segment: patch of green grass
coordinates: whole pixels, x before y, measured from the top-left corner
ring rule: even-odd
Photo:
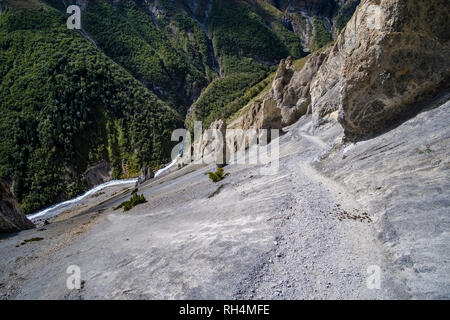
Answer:
[[[117,209],[123,208],[123,212],[129,211],[130,210],[136,206],[140,204],[146,203],[147,201],[144,196],[143,194],[139,195],[137,194],[138,190],[136,189],[134,190],[133,191],[130,200],[124,202],[117,207],[114,208],[114,210],[119,210]]]
[[[216,172],[206,172],[205,175],[208,175],[210,179],[213,183],[217,183],[217,182],[221,181],[231,173],[225,173],[223,168],[218,168]]]
[[[293,63],[294,66],[296,71],[301,71],[306,63],[308,61],[310,56],[308,55],[309,56],[299,59],[295,60]]]

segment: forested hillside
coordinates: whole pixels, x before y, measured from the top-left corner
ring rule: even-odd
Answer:
[[[105,160],[111,164],[114,178],[123,177],[122,162],[126,162],[129,175],[137,175],[141,166],[160,163],[168,159],[171,147],[170,138],[171,131],[182,124],[180,116],[162,102],[150,91],[78,34],[65,28],[65,16],[51,8],[42,8],[38,11],[20,11],[8,10],[0,16],[0,96],[1,106],[0,129],[0,179],[11,182],[14,193],[25,212],[30,212],[52,203],[56,200],[74,196],[86,188],[81,175],[89,165]]]
[[[202,120],[206,128],[214,119],[230,117],[267,87],[280,60],[288,56],[301,59],[311,49],[302,47],[310,37],[315,50],[333,40],[334,20],[341,24],[352,11],[333,0],[321,0],[311,9],[300,1],[226,0],[63,0],[0,0],[0,95],[1,107],[0,130],[0,179],[7,182],[23,209],[28,213],[61,200],[75,196],[89,187],[83,174],[94,165],[105,161],[112,170],[111,178],[135,177],[143,166],[159,166],[169,159],[171,147],[170,134],[173,129],[185,125],[190,129],[194,120]],[[66,26],[66,7],[71,4],[78,4],[82,11],[82,30],[68,30]],[[299,14],[312,25],[299,28]],[[351,0],[339,3],[357,3]]]

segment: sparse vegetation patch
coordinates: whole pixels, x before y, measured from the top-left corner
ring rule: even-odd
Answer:
[[[33,238],[24,240],[20,245],[24,245],[28,243],[40,241],[44,240],[44,238],[39,237],[35,237]]]
[[[210,179],[213,183],[217,183],[217,182],[221,181],[231,173],[225,173],[223,168],[218,168],[216,172],[206,172],[205,175],[208,175]]]
[[[136,190],[133,190],[130,200],[124,202],[118,206],[113,209],[115,210],[119,210],[117,209],[123,208],[123,212],[129,211],[130,210],[136,206],[140,204],[146,203],[147,201],[144,196],[143,194],[139,195],[137,194],[138,190],[139,189],[134,189]]]

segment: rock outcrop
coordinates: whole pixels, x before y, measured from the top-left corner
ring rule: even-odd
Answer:
[[[270,95],[262,101],[255,102],[250,105],[250,109],[240,117],[229,124],[229,127],[233,129],[241,129],[245,130],[252,129],[276,129],[282,127],[282,122],[281,109],[277,105],[274,99]]]
[[[310,51],[313,46],[316,30],[314,20],[319,19],[334,38],[337,35],[339,30],[336,21],[339,18],[351,17],[359,0],[290,0],[280,1],[276,1],[271,1],[271,4],[283,11],[282,22],[286,28],[295,32],[300,39],[302,46],[305,51]]]
[[[97,164],[88,168],[85,172],[84,171],[83,177],[89,187],[91,188],[95,186],[99,185],[111,180],[112,178],[112,169],[109,163],[105,161],[102,161]]]
[[[29,220],[21,210],[17,202],[14,197],[9,190],[6,184],[0,181],[0,233],[7,233],[20,231],[22,230],[34,228],[34,224]]]
[[[222,119],[218,119],[211,124],[209,130],[205,130],[198,141],[194,141],[194,145],[192,159],[199,163],[215,163],[220,166],[224,165],[226,162],[226,134],[227,126],[226,121]],[[190,163],[191,154],[185,153],[180,163],[185,164]]]
[[[154,178],[155,174],[152,170],[151,168],[147,167],[141,169],[140,174],[138,178],[137,185],[143,184],[145,182],[153,178]]]
[[[283,81],[277,80],[276,76],[271,93],[280,109],[282,117],[282,125],[284,126],[292,124],[302,116],[307,113],[308,109],[311,104],[311,100],[310,89],[311,83],[329,52],[329,48],[323,52],[318,52],[311,55],[300,72],[295,72],[290,78],[288,73],[279,71],[287,68],[295,70],[291,66],[290,68],[291,62],[285,63],[281,62],[277,74],[281,75],[286,74]]]
[[[309,111],[311,105],[310,86],[313,79],[330,50],[328,49],[311,55],[300,72],[296,72],[291,56],[281,61],[274,78],[271,90],[263,97],[262,101],[253,102],[248,111],[230,124],[230,127],[244,129],[278,129],[292,124]]]
[[[295,71],[289,58],[281,62],[270,93],[264,98],[264,105],[275,104],[280,113],[272,112],[272,125],[276,128],[292,124],[307,112],[312,111],[315,126],[330,118],[339,120],[344,129],[348,139],[377,134],[399,118],[414,114],[420,106],[421,101],[440,92],[448,86],[450,78],[450,28],[446,21],[450,14],[450,6],[445,0],[433,0],[425,3],[407,0],[385,0],[375,1],[363,0],[354,15],[338,38],[336,42],[321,52],[313,53],[300,71]],[[253,127],[262,128],[261,124],[256,119],[260,118],[261,106],[255,106],[242,118],[247,128],[250,117]]]
[[[442,0],[418,1],[404,0],[388,0],[372,1],[364,0],[360,5],[354,15],[338,38],[331,51],[311,84],[311,101],[315,122],[319,123],[323,116],[337,110],[339,111],[339,121],[343,126],[348,137],[356,137],[374,134],[385,128],[391,122],[411,111],[413,104],[447,85],[450,75],[450,27],[447,20],[450,15],[450,7],[448,1]]]

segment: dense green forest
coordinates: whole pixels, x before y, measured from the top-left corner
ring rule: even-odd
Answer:
[[[169,137],[173,129],[185,125],[190,129],[194,120],[202,120],[205,128],[217,118],[230,118],[269,85],[279,60],[288,56],[299,58],[305,56],[298,35],[282,23],[283,12],[263,0],[147,0],[89,0],[78,2],[82,8],[82,30],[68,30],[66,26],[66,7],[76,1],[64,0],[6,0],[0,4],[0,179],[9,182],[24,211],[28,213],[54,203],[77,195],[88,188],[82,174],[86,169],[104,160],[112,166],[113,178],[135,177],[143,166],[159,166],[169,160],[172,144]],[[314,45],[317,49],[332,39],[318,18]],[[344,24],[349,15],[347,11],[339,11],[336,24]]]
[[[141,166],[160,163],[167,160],[171,150],[170,132],[182,124],[178,114],[162,102],[139,82],[76,33],[65,28],[65,16],[52,9],[42,9],[38,11],[8,11],[0,16],[0,95],[1,107],[0,130],[0,179],[13,180],[14,193],[27,213],[51,204],[57,199],[72,197],[86,188],[80,175],[88,166],[102,160],[110,162],[114,170],[114,178],[122,177],[121,162],[126,161],[130,175],[136,174]]]
[[[88,1],[83,13],[83,28],[105,54],[124,67],[162,99],[183,115],[201,94],[200,100],[191,110],[189,119],[205,120],[205,126],[223,104],[219,102],[209,106],[210,96],[201,93],[212,81],[216,90],[205,90],[216,93],[214,97],[223,102],[229,102],[229,93],[234,97],[264,78],[277,64],[280,59],[289,55],[299,57],[304,55],[299,39],[294,33],[286,29],[279,20],[263,2],[249,2],[233,0],[225,1],[214,1],[207,18],[200,13],[194,14],[180,1],[166,0],[158,1],[158,17],[152,17],[152,13],[145,1],[123,0],[115,3],[100,1]],[[225,82],[228,88],[237,88],[233,93],[229,90],[221,92],[216,88]],[[49,3],[58,9],[61,2],[57,0],[53,0]],[[202,106],[200,111],[196,109],[198,105]],[[271,23],[274,27],[269,27],[266,23]],[[215,85],[214,80],[220,82]]]
[[[123,66],[155,93],[180,112],[184,114],[189,106],[198,96],[202,88],[206,87],[214,76],[211,65],[207,38],[198,24],[190,17],[181,11],[172,12],[171,19],[163,18],[158,20],[158,27],[154,25],[145,9],[137,4],[143,2],[121,1],[116,7],[106,1],[90,1],[87,6],[83,18],[83,25],[86,31],[93,37],[100,48],[116,62]]]

